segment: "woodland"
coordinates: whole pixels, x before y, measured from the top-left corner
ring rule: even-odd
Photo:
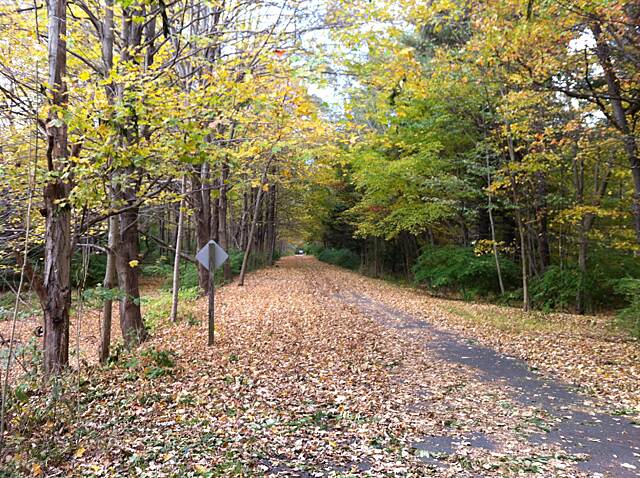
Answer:
[[[640,71],[640,3],[627,0],[0,0],[0,355],[1,371],[0,476],[360,476],[354,456],[369,456],[369,476],[425,476],[430,473],[408,444],[417,431],[405,424],[401,409],[387,409],[390,371],[417,339],[391,337],[337,296],[357,286],[382,302],[434,320],[469,338],[518,357],[564,381],[580,385],[618,415],[640,415]],[[462,476],[480,468],[491,476],[581,476],[554,450],[547,461],[522,457],[513,445],[505,460],[482,455],[459,460],[440,476]],[[445,389],[471,411],[475,406],[455,383],[472,383],[445,364],[437,374],[431,362],[426,364],[422,383]],[[229,260],[211,276],[193,256],[212,239],[229,253]],[[213,283],[219,291],[217,345],[206,348],[207,296]],[[434,407],[422,431],[451,422],[452,404]],[[160,421],[193,428],[150,444]],[[106,447],[99,425],[111,407],[119,418]],[[330,388],[334,407],[309,411],[306,393],[319,403]],[[268,437],[286,422],[295,424],[291,442]],[[364,379],[371,382],[370,399],[347,413],[350,400],[367,390]],[[307,390],[299,382],[295,357],[313,379]],[[272,359],[282,368],[284,389],[264,362]],[[196,429],[207,428],[211,441],[192,441]],[[366,421],[378,406],[386,418]],[[354,436],[341,435],[337,415]],[[303,422],[316,431],[313,440],[304,433]],[[640,463],[627,462],[624,470],[640,469]],[[221,386],[230,391],[206,399]],[[553,350],[565,350],[565,364]],[[263,405],[281,412],[275,419]],[[500,443],[518,443],[511,434]]]

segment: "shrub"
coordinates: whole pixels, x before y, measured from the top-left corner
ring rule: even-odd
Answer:
[[[640,279],[630,278],[626,278],[618,281],[615,285],[615,291],[619,294],[627,298],[629,305],[619,311],[617,316],[618,324],[629,331],[633,336],[640,338]]]
[[[176,363],[175,358],[175,353],[170,350],[165,350],[149,349],[144,351],[141,355],[146,364],[144,371],[145,376],[152,379],[161,377],[171,373],[171,369],[175,367]]]
[[[443,292],[460,292],[464,297],[469,298],[475,295],[486,295],[500,292],[494,256],[490,255],[476,256],[471,248],[456,246],[430,246],[423,249],[413,269],[414,275],[414,281],[418,284],[424,284],[435,290]],[[506,258],[502,257],[500,261],[502,275],[505,286],[518,284],[518,268],[514,262]]]
[[[589,258],[587,275],[583,275],[575,265],[570,265],[563,268],[556,266],[551,266],[539,277],[532,279],[530,286],[533,307],[548,310],[571,310],[577,305],[578,292],[582,287],[588,311],[620,307],[631,302],[631,297],[625,292],[628,279],[640,279],[640,261],[635,257],[620,251],[612,250],[595,249]]]
[[[238,250],[233,249],[229,251],[229,259],[231,266],[232,274],[236,275],[240,273],[244,255],[244,251]]]
[[[585,282],[581,283],[581,273],[576,267],[569,267],[561,268],[555,265],[549,267],[544,274],[539,277],[532,280],[530,286],[532,305],[535,308],[546,310],[566,310],[574,307],[577,299],[579,288],[583,287],[586,292],[593,289],[588,285],[592,282],[590,277],[585,278]]]
[[[323,247],[320,244],[316,243],[307,243],[303,248],[304,252],[308,255],[312,255],[317,257],[323,251]]]
[[[319,260],[352,270],[358,269],[360,265],[360,257],[355,253],[347,249],[337,249],[329,248],[321,251],[317,256]]]
[[[146,264],[142,266],[141,272],[143,276],[154,277],[164,277],[172,275],[173,269],[173,265],[165,262],[158,261],[152,264]]]
[[[199,285],[198,270],[196,264],[188,262],[182,262],[180,269],[180,289],[188,289],[197,288]]]
[[[77,287],[85,284],[88,288],[103,282],[106,269],[107,258],[106,254],[90,254],[88,260],[86,272],[86,281],[85,278],[85,271],[83,261],[82,253],[76,252],[72,257],[70,275],[72,285]]]
[[[172,304],[172,295],[171,291],[163,291],[158,294],[151,297],[145,297],[141,300],[143,307],[143,319],[146,327],[152,331],[156,329],[166,320],[170,317]],[[193,313],[196,300],[199,294],[197,283],[195,287],[181,287],[178,294],[179,300],[179,309],[178,316],[183,317]]]

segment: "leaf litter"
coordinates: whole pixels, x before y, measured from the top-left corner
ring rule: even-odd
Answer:
[[[4,464],[30,477],[35,469],[45,476],[311,476],[385,476],[411,477],[540,476],[569,477],[589,476],[574,467],[581,457],[568,454],[554,444],[531,444],[527,438],[531,433],[545,433],[548,416],[541,410],[514,402],[505,388],[477,380],[472,369],[443,361],[406,334],[385,326],[334,297],[341,289],[353,288],[401,309],[420,313],[439,324],[454,328],[489,343],[491,333],[475,323],[473,327],[444,310],[448,303],[325,265],[312,259],[295,257],[282,260],[279,266],[251,273],[244,288],[231,284],[216,292],[216,346],[206,347],[206,298],[198,300],[196,311],[199,323],[164,324],[143,347],[109,367],[90,367],[84,370],[79,390],[71,388],[61,397],[71,403],[78,403],[77,413],[62,426],[54,422],[27,429],[14,428],[3,456]],[[47,397],[42,394],[33,394],[20,413],[26,415]],[[523,344],[532,342],[505,334],[500,343]],[[422,446],[445,438],[447,448]],[[45,454],[33,450],[49,446]]]

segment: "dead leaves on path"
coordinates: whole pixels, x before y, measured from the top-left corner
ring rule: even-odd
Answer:
[[[581,316],[561,313],[545,314],[538,312],[524,313],[518,309],[486,304],[478,304],[434,298],[412,289],[400,288],[381,281],[365,278],[340,270],[337,274],[347,274],[357,288],[376,300],[423,319],[445,330],[453,330],[470,339],[477,340],[503,353],[526,360],[530,366],[575,386],[594,397],[601,407],[611,413],[640,416],[640,343],[612,327],[612,316]]]
[[[41,429],[12,442],[13,450],[7,466],[18,466],[26,475],[37,465],[44,475],[87,476],[375,476],[422,477],[521,476],[540,472],[547,476],[580,476],[573,468],[575,457],[567,457],[558,448],[533,446],[526,441],[527,433],[540,433],[547,417],[538,410],[515,405],[505,391],[474,380],[468,369],[437,360],[406,335],[385,327],[332,297],[342,288],[361,288],[397,305],[414,306],[413,295],[304,258],[288,258],[277,267],[252,274],[243,288],[231,284],[217,294],[217,335],[215,348],[206,347],[206,300],[198,302],[199,325],[166,325],[134,356],[122,358],[112,369],[90,369],[82,381],[80,393],[69,397],[80,404],[77,419],[54,432]],[[426,437],[449,437],[453,448],[433,462],[414,446]],[[52,448],[46,460],[29,450],[33,443]],[[478,435],[487,439],[485,447],[472,445]],[[43,397],[31,397],[31,407]]]

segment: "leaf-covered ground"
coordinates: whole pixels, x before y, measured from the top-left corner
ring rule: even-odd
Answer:
[[[11,418],[13,428],[2,458],[7,474],[45,476],[420,476],[464,477],[497,476],[591,477],[575,467],[583,457],[567,453],[555,444],[533,445],[529,436],[547,432],[549,418],[540,408],[524,406],[512,398],[509,388],[481,380],[474,368],[450,363],[423,346],[423,338],[385,324],[339,298],[346,291],[357,291],[380,302],[527,359],[564,380],[587,384],[609,407],[631,409],[638,406],[638,345],[609,334],[583,335],[583,331],[599,330],[597,324],[575,330],[567,325],[580,319],[555,317],[535,328],[515,311],[432,299],[420,293],[353,274],[305,257],[284,258],[278,266],[251,274],[245,287],[226,286],[217,293],[217,342],[213,348],[206,347],[206,299],[197,303],[195,319],[161,327],[135,355],[124,355],[110,368],[91,367],[54,388],[54,397],[33,391]],[[510,330],[489,317],[493,314],[512,314],[522,325]]]

